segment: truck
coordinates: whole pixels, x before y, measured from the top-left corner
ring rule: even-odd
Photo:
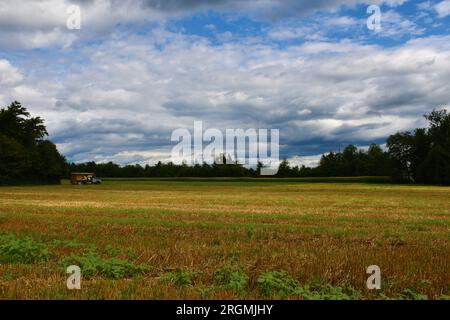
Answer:
[[[71,179],[70,177],[71,184],[76,185],[96,184],[101,184],[102,180],[98,178],[97,178],[95,173],[82,173],[74,172],[76,173],[71,173]]]

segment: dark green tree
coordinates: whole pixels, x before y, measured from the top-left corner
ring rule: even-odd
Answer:
[[[20,180],[26,179],[31,170],[32,164],[31,158],[25,147],[15,140],[4,135],[0,133],[0,184],[11,183]]]
[[[66,162],[64,157],[59,154],[55,145],[51,142],[44,139],[48,134],[43,120],[38,117],[31,117],[29,112],[19,102],[15,101],[9,106],[0,110],[0,184],[9,183],[21,183],[25,182],[42,183],[59,183],[60,180],[66,169]]]
[[[450,184],[450,114],[445,110],[436,110],[424,116],[429,122],[428,128],[420,128],[410,132],[398,133],[389,137],[387,144],[389,151],[393,180],[403,180],[420,183],[443,184]]]

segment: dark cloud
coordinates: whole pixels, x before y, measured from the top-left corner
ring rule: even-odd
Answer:
[[[233,6],[239,3],[243,4],[247,1],[239,0],[182,0],[142,0],[142,5],[145,7],[162,11],[169,12],[174,12],[178,11],[191,10],[207,8],[222,8],[228,6]]]
[[[256,12],[272,18],[276,18],[290,16],[303,16],[319,10],[333,10],[343,6],[352,6],[358,3],[365,3],[368,1],[360,0],[273,0],[269,1],[265,0],[255,0],[251,1],[245,0],[142,0],[143,6],[165,12],[176,12],[191,11],[200,9],[231,10],[238,10],[242,13]]]

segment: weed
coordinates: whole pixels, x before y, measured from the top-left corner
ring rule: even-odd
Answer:
[[[427,295],[419,293],[412,289],[405,289],[398,297],[399,300],[426,300],[428,299]]]
[[[172,283],[178,286],[189,286],[193,284],[193,280],[196,274],[193,272],[189,270],[178,268],[175,271],[167,273],[161,277],[161,281],[165,283]]]
[[[314,286],[304,285],[306,286],[298,286],[295,290],[295,294],[300,296],[306,300],[353,300],[362,298],[362,294],[352,288],[334,287],[330,285],[321,285],[320,287]]]
[[[13,235],[2,235],[0,238],[0,263],[24,263],[28,264],[42,262],[48,260],[49,256],[48,248],[46,244],[44,243],[34,241],[30,238],[18,238]]]
[[[64,260],[64,266],[72,265],[76,265],[80,267],[83,277],[87,278],[91,278],[98,275],[103,277],[116,279],[125,278],[130,278],[145,273],[148,269],[143,265],[137,265],[127,260],[118,259],[118,258],[103,259],[96,253],[90,250],[84,255],[79,255],[73,254]]]
[[[75,240],[63,240],[55,239],[52,243],[53,246],[60,247],[78,248],[82,247],[83,245]]]
[[[214,288],[205,286],[203,285],[198,285],[196,289],[199,295],[201,300],[207,299],[210,294],[214,292]]]
[[[227,289],[231,290],[238,294],[242,294],[243,295],[247,293],[248,282],[249,278],[243,270],[239,268],[233,267],[229,260],[223,267],[217,270],[214,274],[214,282],[218,285],[223,286]]]
[[[257,280],[257,284],[263,294],[267,296],[272,296],[275,294],[282,298],[292,294],[295,290],[298,284],[286,271],[273,271],[269,272],[266,272],[260,275]]]
[[[105,251],[107,255],[112,256],[117,255],[121,253],[119,249],[115,248],[111,245],[108,244],[105,248],[104,251]]]
[[[322,284],[320,281],[316,280],[311,284],[302,286],[296,281],[285,271],[273,271],[264,273],[257,279],[257,283],[264,295],[270,296],[277,295],[281,298],[284,298],[290,295],[295,295],[307,300],[349,300],[360,299],[363,295],[359,292],[351,288],[334,287],[328,284]]]

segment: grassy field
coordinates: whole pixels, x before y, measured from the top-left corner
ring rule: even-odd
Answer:
[[[318,182],[310,183],[300,180],[248,180],[216,179],[212,181],[197,179],[171,180],[108,180],[101,186],[72,186],[66,182],[60,186],[0,187],[0,299],[229,299],[239,298],[326,299],[448,299],[450,294],[450,188],[422,186],[407,186],[371,183]],[[72,264],[80,266],[83,274],[80,290],[68,290],[66,286],[66,268]],[[382,275],[382,289],[369,291],[366,287],[368,265],[379,265]]]

